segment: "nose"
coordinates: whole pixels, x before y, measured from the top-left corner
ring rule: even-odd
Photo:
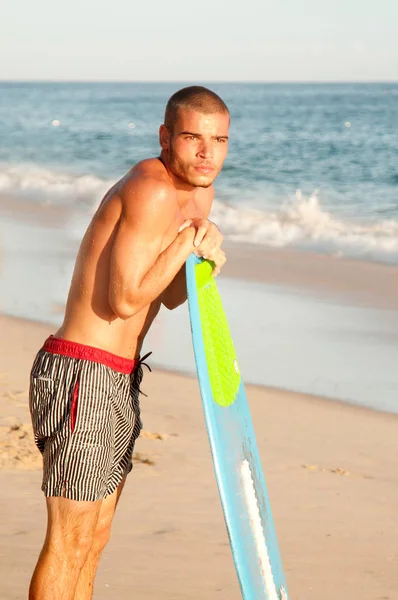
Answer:
[[[213,157],[213,145],[209,142],[203,140],[198,153],[201,158],[208,159]]]

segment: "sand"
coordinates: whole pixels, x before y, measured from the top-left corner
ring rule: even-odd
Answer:
[[[273,284],[310,291],[318,296],[323,294],[329,298],[337,298],[341,301],[359,306],[367,306],[375,308],[398,309],[398,265],[345,258],[326,254],[306,252],[290,248],[273,248],[246,244],[226,242],[227,262],[223,269],[223,276],[253,280],[269,284]]]
[[[398,440],[398,417],[308,396],[249,386],[247,390],[275,520],[291,600],[396,600],[398,596],[398,477],[396,463]],[[98,599],[237,600],[241,597],[234,570],[215,481],[196,380],[169,372],[156,371],[145,375],[143,387],[149,398],[141,397],[145,434],[137,441],[135,467],[126,484],[114,523],[112,539],[101,561],[94,598]],[[0,316],[0,474],[2,526],[0,540],[0,600],[26,599],[28,583],[44,536],[46,517],[41,487],[40,457],[33,444],[27,404],[28,374],[34,354],[51,330],[48,326]]]

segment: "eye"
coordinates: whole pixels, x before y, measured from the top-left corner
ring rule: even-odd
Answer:
[[[187,135],[185,139],[192,140],[197,140],[198,138],[197,136],[193,135],[189,135],[188,137]]]
[[[216,138],[216,141],[219,143],[226,143],[227,141],[227,139],[225,138]]]

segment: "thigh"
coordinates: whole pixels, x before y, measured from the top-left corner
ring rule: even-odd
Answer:
[[[48,521],[46,544],[52,546],[56,551],[63,552],[69,547],[72,551],[74,547],[88,550],[98,534],[110,529],[115,511],[125,483],[125,476],[115,491],[103,500],[93,501],[76,501],[61,497],[52,497],[46,498]]]
[[[116,490],[102,501],[98,517],[97,525],[97,529],[110,528],[115,512],[117,506],[123,489],[126,481],[127,476],[124,477],[119,485]]]
[[[104,549],[110,538],[113,518],[126,478],[125,476],[116,490],[102,501],[96,525],[92,549],[93,549],[95,553],[100,553]]]
[[[78,501],[72,500],[62,497],[48,497],[46,499],[48,518],[47,541],[57,542],[63,545],[68,544],[79,544],[83,542],[90,544],[94,536],[103,500],[93,501]]]

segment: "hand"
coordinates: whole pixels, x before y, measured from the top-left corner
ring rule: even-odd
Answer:
[[[207,219],[198,218],[190,220],[184,222],[180,229],[180,231],[187,227],[192,227],[196,229],[196,233],[194,239],[195,255],[214,262],[213,275],[217,276],[226,261],[226,257],[224,252],[221,247],[223,236],[216,225]]]
[[[226,256],[223,250],[219,249],[214,252],[214,253],[211,258],[207,259],[214,264],[213,265],[212,275],[216,277],[220,272],[226,261]]]

